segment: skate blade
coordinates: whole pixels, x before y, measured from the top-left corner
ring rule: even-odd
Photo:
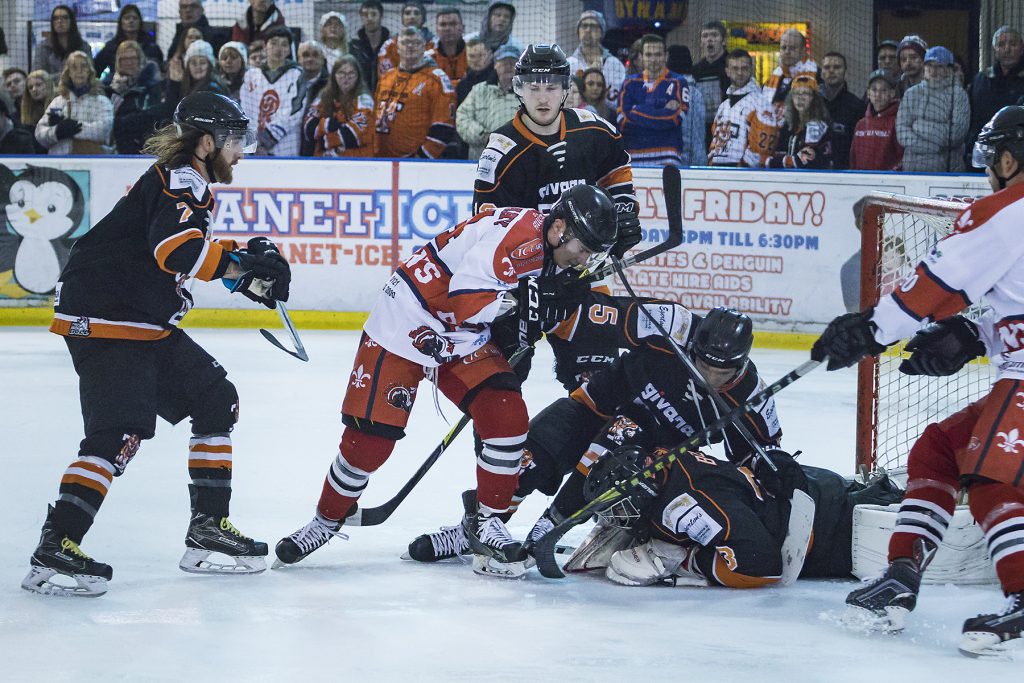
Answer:
[[[77,597],[94,598],[104,595],[107,591],[107,580],[103,578],[89,575],[70,575],[61,573],[54,569],[42,567],[33,567],[21,584],[22,589],[38,594],[65,597]],[[56,574],[76,581],[76,586],[66,586],[49,581]]]
[[[964,633],[958,648],[960,653],[967,657],[979,659],[988,659],[1008,661],[1014,661],[1022,649],[1023,640],[1019,638],[1007,641],[1001,641],[994,634],[982,632],[969,632]]]
[[[179,563],[179,568],[187,573],[228,575],[243,574],[257,574],[266,570],[266,562],[264,556],[230,556],[218,554],[231,560],[232,564],[222,563],[209,560],[210,556],[215,555],[213,551],[191,548],[187,548]]]
[[[480,575],[508,579],[520,579],[525,576],[527,569],[525,561],[507,563],[503,563],[488,555],[473,555],[472,566],[475,573]]]
[[[853,605],[847,605],[847,609],[841,620],[842,625],[849,630],[864,633],[883,633],[895,636],[904,630],[907,616],[910,612],[904,607],[885,607],[886,614],[884,616],[865,608]]]
[[[454,560],[462,564],[466,564],[468,561],[469,552],[441,559],[433,560],[418,560],[412,557],[407,550],[401,554],[400,559],[419,564],[452,564]]]

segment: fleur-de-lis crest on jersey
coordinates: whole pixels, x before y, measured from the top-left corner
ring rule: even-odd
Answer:
[[[366,382],[370,377],[370,373],[365,373],[363,365],[359,365],[352,373],[352,386],[356,388],[362,388],[366,386]]]
[[[1007,453],[1019,453],[1018,446],[1024,446],[1024,439],[1020,439],[1020,434],[1018,429],[1014,428],[1006,432],[998,432],[997,437],[1002,438],[1004,441],[996,445]]]

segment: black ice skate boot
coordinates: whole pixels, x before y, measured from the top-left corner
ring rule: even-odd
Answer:
[[[960,654],[975,658],[1009,658],[1011,649],[1021,648],[1021,640],[1024,635],[1024,592],[1016,592],[1007,596],[1007,602],[1003,610],[996,614],[985,614],[965,620],[962,631],[963,635],[959,647]]]
[[[78,544],[53,529],[51,519],[55,508],[50,505],[46,521],[43,526],[39,544],[30,559],[31,568],[29,573],[22,582],[21,587],[26,590],[45,595],[84,597],[99,597],[107,591],[107,582],[112,579],[112,569],[109,565],[94,561],[79,548]],[[75,582],[76,586],[64,585],[50,580],[56,575],[66,577]]]
[[[322,516],[317,512],[312,521],[290,535],[281,539],[277,544],[275,548],[276,559],[273,565],[274,569],[297,563],[319,548],[328,543],[332,538],[337,537],[347,541],[348,536],[339,531],[344,521],[330,520]],[[357,506],[353,506],[349,516],[355,513]]]
[[[463,531],[460,519],[460,523],[453,526],[442,526],[439,531],[420,535],[409,544],[407,552],[402,555],[402,559],[428,563],[451,559],[470,554],[469,543]],[[476,512],[476,501],[475,490],[463,492],[463,502],[467,512]]]
[[[527,568],[525,562],[528,557],[521,544],[512,538],[500,517],[480,512],[475,500],[471,508],[464,493],[464,503],[468,508],[462,522],[463,532],[474,555],[473,568],[475,573],[504,578],[521,578],[525,573]]]
[[[217,517],[195,510],[195,496],[194,487],[189,485],[193,503],[193,508],[185,540],[186,550],[179,563],[179,568],[186,572],[202,574],[248,574],[259,573],[266,570],[265,558],[268,554],[268,545],[264,542],[256,541],[240,532],[226,517]],[[215,562],[209,559],[214,552],[228,557],[232,563]]]
[[[880,576],[872,580],[865,586],[851,592],[846,599],[848,607],[843,619],[845,626],[859,630],[880,631],[897,633],[903,630],[907,614],[915,608],[923,572],[934,555],[937,548],[932,542],[919,537],[914,543],[913,557],[895,559]]]

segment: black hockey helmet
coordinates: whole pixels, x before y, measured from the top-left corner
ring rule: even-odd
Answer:
[[[981,130],[974,145],[972,156],[972,164],[978,168],[994,167],[1002,151],[1010,151],[1014,158],[1024,165],[1024,106],[1012,105],[1001,108]]]
[[[692,351],[694,357],[715,368],[740,370],[746,366],[753,341],[752,322],[748,316],[736,310],[723,307],[717,307],[708,312],[698,326],[693,340]]]
[[[223,95],[207,91],[201,91],[186,96],[178,104],[175,110],[173,120],[175,124],[191,126],[211,135],[218,150],[233,145],[238,145],[242,152],[250,153],[256,150],[256,133],[250,126],[250,120],[235,101]]]
[[[617,240],[617,217],[614,201],[605,189],[583,183],[570,188],[555,202],[545,220],[545,232],[556,219],[565,219],[566,229],[562,236],[560,244],[564,244],[573,238],[578,239],[592,254],[585,267],[589,269],[603,261]]]
[[[564,52],[557,44],[552,45],[542,44],[530,44],[521,55],[515,66],[515,72],[513,83],[515,89],[527,82],[540,83],[560,83],[568,91],[571,77],[571,68]]]

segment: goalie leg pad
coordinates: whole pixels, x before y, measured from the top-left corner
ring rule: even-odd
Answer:
[[[582,572],[595,569],[603,569],[608,567],[612,555],[621,550],[628,548],[635,540],[628,529],[616,526],[607,525],[599,522],[572,554],[562,569],[567,572]]]
[[[611,557],[605,574],[608,579],[621,585],[632,586],[645,586],[655,584],[674,575],[686,556],[686,549],[657,539],[653,539],[644,544],[615,552]]]

